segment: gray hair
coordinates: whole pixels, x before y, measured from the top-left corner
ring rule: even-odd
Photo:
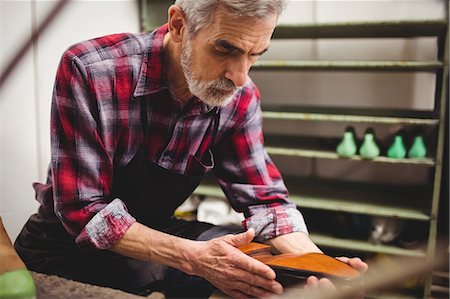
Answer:
[[[189,33],[192,36],[199,30],[211,24],[214,14],[219,7],[223,8],[232,15],[242,17],[266,18],[268,16],[275,14],[279,16],[286,6],[285,0],[176,0],[175,4],[181,8],[185,14],[188,23]]]

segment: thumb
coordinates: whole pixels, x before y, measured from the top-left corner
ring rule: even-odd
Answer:
[[[251,242],[253,239],[255,235],[255,232],[253,228],[251,228],[246,231],[242,233],[230,236],[229,240],[228,238],[228,243],[233,246],[236,247],[242,246],[247,244]]]

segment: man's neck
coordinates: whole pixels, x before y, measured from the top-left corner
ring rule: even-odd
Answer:
[[[180,61],[181,51],[181,43],[175,43],[171,40],[170,33],[167,33],[164,37],[163,52],[164,50],[164,63],[166,67],[166,72],[168,83],[169,91],[176,99],[184,104],[193,96],[190,91],[186,82]]]

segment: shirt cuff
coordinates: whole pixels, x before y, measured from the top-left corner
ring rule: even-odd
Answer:
[[[308,234],[308,231],[303,216],[293,203],[286,204],[272,207],[262,206],[250,206],[250,212],[251,216],[247,218],[242,222],[242,226],[246,229],[253,228],[255,231],[255,241],[262,242],[274,238],[278,236],[294,232],[302,232]]]
[[[80,248],[86,250],[107,249],[123,237],[123,236],[132,224],[136,222],[136,219],[129,214],[124,204],[120,199],[116,198],[104,208],[100,211],[88,222],[75,241]]]

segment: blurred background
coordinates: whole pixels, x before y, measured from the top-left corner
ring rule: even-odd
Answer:
[[[327,118],[329,114],[364,115],[379,117],[418,117],[414,112],[422,113],[418,118],[444,119],[437,103],[443,90],[447,101],[446,84],[432,71],[374,71],[370,69],[316,67],[313,62],[394,61],[436,62],[443,58],[438,49],[439,41],[437,36],[414,36],[406,30],[405,36],[349,38],[336,37],[318,38],[308,33],[306,38],[275,38],[269,51],[261,58],[261,62],[282,61],[288,62],[307,61],[313,66],[292,70],[280,68],[252,68],[250,75],[260,88],[264,111],[304,113],[302,117],[293,120],[265,115],[264,126],[267,144],[274,148],[270,154],[285,177],[333,180],[336,184],[347,183],[349,192],[356,187],[370,190],[389,202],[390,188],[400,186],[404,189],[393,188],[394,198],[403,196],[401,208],[394,204],[394,209],[380,199],[367,198],[371,205],[364,206],[364,197],[357,203],[348,202],[339,207],[340,201],[319,201],[333,196],[310,196],[302,210],[320,245],[337,254],[352,252],[364,257],[389,259],[389,254],[431,258],[430,245],[440,238],[448,246],[448,140],[441,139],[448,134],[448,116],[444,126],[405,126],[404,122],[362,121],[316,121],[306,114]],[[31,182],[45,182],[50,155],[49,116],[54,77],[61,54],[71,45],[83,40],[114,33],[152,30],[166,21],[167,8],[173,1],[154,0],[90,1],[73,0],[68,3],[50,26],[31,47],[0,90],[0,214],[11,239],[15,239],[25,221],[38,208]],[[328,1],[301,1],[290,1],[279,21],[282,25],[302,25],[419,22],[409,30],[419,30],[421,21],[444,21],[445,31],[448,27],[448,2],[444,0]],[[54,6],[57,1],[20,0],[0,0],[0,72]],[[402,131],[408,148],[417,134],[424,135],[428,148],[427,160],[420,162],[378,160],[372,163],[358,159],[340,159],[330,155],[350,125],[360,147],[368,128],[374,131],[382,156],[386,156],[395,135]],[[208,192],[204,189],[197,192],[187,208],[196,211],[200,202],[221,199],[220,191]],[[204,220],[240,223],[241,217],[233,214],[216,215],[206,206],[199,214]],[[288,147],[314,149],[308,153],[281,154],[275,149]],[[443,280],[447,280],[444,294],[448,294],[448,264],[443,266]],[[416,189],[425,190],[423,195],[409,197]],[[413,211],[409,214],[401,214],[409,205],[410,198]],[[304,195],[300,189],[298,199],[301,208]],[[294,180],[287,185],[295,191],[297,184]],[[319,189],[324,188],[320,180],[318,185],[304,183]],[[418,251],[417,243],[426,244],[424,249]],[[416,287],[417,281],[410,281],[410,286]],[[376,235],[375,227],[384,231]]]
[[[139,3],[135,1],[70,1],[28,52],[2,87],[0,105],[0,170],[0,188],[1,203],[0,212],[11,239],[15,239],[26,220],[37,208],[31,183],[36,181],[45,182],[47,169],[50,159],[50,108],[53,85],[57,67],[62,54],[68,47],[80,41],[113,33],[126,32],[139,32]],[[32,33],[58,1],[9,1],[1,0],[0,5],[0,52],[0,65],[2,69],[22,44]]]

